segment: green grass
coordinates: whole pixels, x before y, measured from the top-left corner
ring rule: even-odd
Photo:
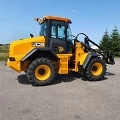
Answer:
[[[0,53],[0,61],[7,61],[8,57],[8,53]]]
[[[10,46],[5,45],[4,46],[0,46],[0,61],[7,61],[8,57],[8,55],[9,49],[8,51],[9,47]]]
[[[8,50],[0,50],[0,53],[8,53],[10,51]]]

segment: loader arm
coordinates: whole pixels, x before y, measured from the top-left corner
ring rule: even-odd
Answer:
[[[115,63],[114,58],[114,54],[111,52],[110,52],[107,50],[101,47],[97,44],[91,40],[89,38],[86,34],[82,33],[80,33],[76,36],[76,40],[78,40],[78,36],[81,34],[85,36],[84,41],[84,45],[86,46],[87,50],[93,53],[96,53],[102,56],[102,60],[103,58],[107,64],[109,64],[114,65]],[[91,43],[99,48],[100,51],[98,51],[94,49],[91,48],[89,43]],[[102,51],[102,52],[101,53],[101,51]]]

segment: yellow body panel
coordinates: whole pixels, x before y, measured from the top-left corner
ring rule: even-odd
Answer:
[[[10,61],[8,58],[7,65],[8,66],[14,70],[18,72],[22,71],[21,70],[20,67],[21,69],[20,64],[20,62],[16,61]]]
[[[72,55],[73,54],[57,54],[58,58],[60,59],[57,63],[58,73],[61,74],[67,74],[69,69],[68,68],[68,61]]]
[[[80,65],[83,65],[84,61],[85,61],[87,56],[88,56],[89,53],[83,53],[85,54],[81,54],[79,60],[80,61]]]
[[[10,45],[9,57],[15,57],[16,62],[17,61],[20,61],[28,52],[35,48],[33,45],[36,41],[36,43],[42,42],[40,43],[45,43],[45,38],[41,36],[42,37],[39,36],[37,37],[29,38],[21,40],[13,41]],[[44,47],[46,46],[42,46],[40,47]]]
[[[28,66],[30,63],[30,61],[28,60],[22,62],[20,61],[10,61],[8,58],[7,62],[7,66],[8,66],[14,70],[18,72],[25,71],[27,70]]]
[[[21,40],[13,41],[10,45],[9,58],[12,57],[16,58],[15,59],[15,61],[10,61],[8,58],[7,65],[8,66],[15,70],[16,71],[21,72],[19,71],[24,71],[26,70],[28,65],[30,61],[27,61],[21,62],[21,59],[29,52],[33,49],[39,47],[39,48],[46,47],[42,44],[42,46],[35,46],[35,43],[43,43],[45,44],[45,38],[43,36],[39,36],[37,37],[29,38]]]
[[[76,42],[76,46],[75,59],[75,72],[78,72],[78,62],[79,64],[79,65],[83,65],[84,62],[89,53],[85,53],[84,50],[84,48],[80,42]]]

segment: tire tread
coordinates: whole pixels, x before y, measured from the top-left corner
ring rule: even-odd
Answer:
[[[97,81],[103,78],[105,74],[107,69],[106,70],[106,66],[105,61],[100,58],[94,58],[93,60],[92,58],[88,65],[85,71],[86,71],[85,75],[88,80],[93,81]],[[91,72],[91,65],[96,62],[97,62],[101,63],[103,67],[103,71],[101,75],[97,76],[93,76]]]
[[[50,60],[47,58],[39,58],[37,59],[33,61],[32,61],[27,70],[27,74],[25,75],[27,75],[27,79],[33,84],[33,83],[37,85],[46,85],[50,83],[54,78],[56,73],[56,69],[55,65],[52,60]],[[46,64],[50,67],[51,71],[51,74],[50,79],[49,77],[46,81],[42,81],[38,80],[37,79],[34,74],[34,71],[37,66],[40,66],[38,65],[42,63],[45,64]]]

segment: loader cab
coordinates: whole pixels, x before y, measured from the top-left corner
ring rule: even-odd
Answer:
[[[47,17],[49,16],[42,18],[41,20],[40,27],[41,25],[40,30],[40,36],[44,36],[46,39],[46,47],[50,48],[53,51],[57,54],[63,54],[70,53],[71,51],[71,45],[73,44],[72,42],[72,38],[71,34],[72,36],[70,25],[71,21],[69,19],[56,17]]]

